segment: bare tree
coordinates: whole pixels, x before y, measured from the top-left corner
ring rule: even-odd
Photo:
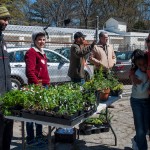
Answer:
[[[69,27],[91,28],[95,28],[96,16],[99,16],[99,27],[101,28],[103,27],[105,22],[111,17],[118,17],[124,19],[125,22],[127,22],[129,32],[130,30],[131,32],[135,24],[139,24],[138,22],[140,22],[144,25],[149,29],[150,21],[149,22],[150,16],[150,7],[149,0],[36,0],[34,3],[29,0],[19,0],[21,1],[13,0],[1,0],[2,2],[0,3],[5,3],[8,7],[14,20],[19,20],[18,24],[21,24],[20,21],[25,21],[25,23],[23,24],[30,25],[34,25],[32,24],[41,25],[48,25],[52,26],[65,27],[66,24]],[[65,23],[64,25],[64,21],[65,19]],[[140,29],[140,24],[139,26]]]

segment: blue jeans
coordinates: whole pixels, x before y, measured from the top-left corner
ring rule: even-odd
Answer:
[[[146,135],[149,127],[150,105],[149,99],[139,99],[133,98],[131,97],[130,101],[132,110],[133,112],[134,123],[136,132],[136,134],[134,138],[134,139],[137,144],[139,150],[147,150],[148,146],[147,145]]]
[[[71,81],[75,83],[80,83],[82,86],[85,82],[85,79],[81,78],[71,78]]]
[[[28,142],[34,139],[34,131],[33,122],[27,122],[26,124],[27,138],[27,142]],[[41,137],[42,135],[42,125],[38,124],[35,123],[36,129],[36,137]]]

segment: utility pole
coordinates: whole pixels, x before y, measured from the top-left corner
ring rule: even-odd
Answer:
[[[86,1],[86,13],[85,11],[86,14],[85,15],[86,19],[85,17],[85,22],[86,30],[88,27],[88,16],[87,18],[88,14],[88,9],[87,11],[88,7],[87,4],[87,0]]]
[[[99,18],[100,17],[96,16],[96,30],[95,34],[96,44],[98,41],[98,36],[99,24]]]

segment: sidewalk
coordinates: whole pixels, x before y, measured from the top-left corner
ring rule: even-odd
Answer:
[[[117,146],[113,146],[115,142],[114,139],[113,135],[111,131],[109,132],[97,134],[87,135],[80,135],[80,139],[76,141],[73,145],[69,144],[61,144],[59,143],[55,144],[56,150],[131,150],[131,139],[134,135],[135,133],[134,129],[133,120],[132,114],[128,97],[124,98],[113,104],[116,107],[114,108],[110,108],[110,110],[114,116],[112,120],[112,126],[117,136],[118,141]],[[15,122],[14,125],[14,137],[13,137],[11,149],[14,150],[21,150],[21,127],[20,129],[21,123],[19,122]],[[34,147],[30,148],[27,148],[27,150],[47,150],[47,149],[46,145],[45,147],[41,148]],[[44,131],[46,135],[47,132],[47,128],[48,127],[44,126]],[[148,140],[149,150],[150,148],[150,143]]]

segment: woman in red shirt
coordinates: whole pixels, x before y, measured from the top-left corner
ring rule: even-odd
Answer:
[[[46,40],[45,37],[45,33],[43,32],[36,32],[32,34],[32,38],[34,45],[27,51],[25,56],[26,70],[26,75],[28,79],[28,84],[41,84],[45,87],[49,86],[50,82],[50,80],[47,67],[47,58],[43,50],[43,48],[45,45]],[[34,124],[36,125],[36,141],[34,137],[34,131],[33,124],[32,122],[28,122],[26,123],[27,137],[27,144],[32,145],[30,144],[35,144],[40,141],[40,143],[43,136],[42,133],[42,125],[38,124]]]

